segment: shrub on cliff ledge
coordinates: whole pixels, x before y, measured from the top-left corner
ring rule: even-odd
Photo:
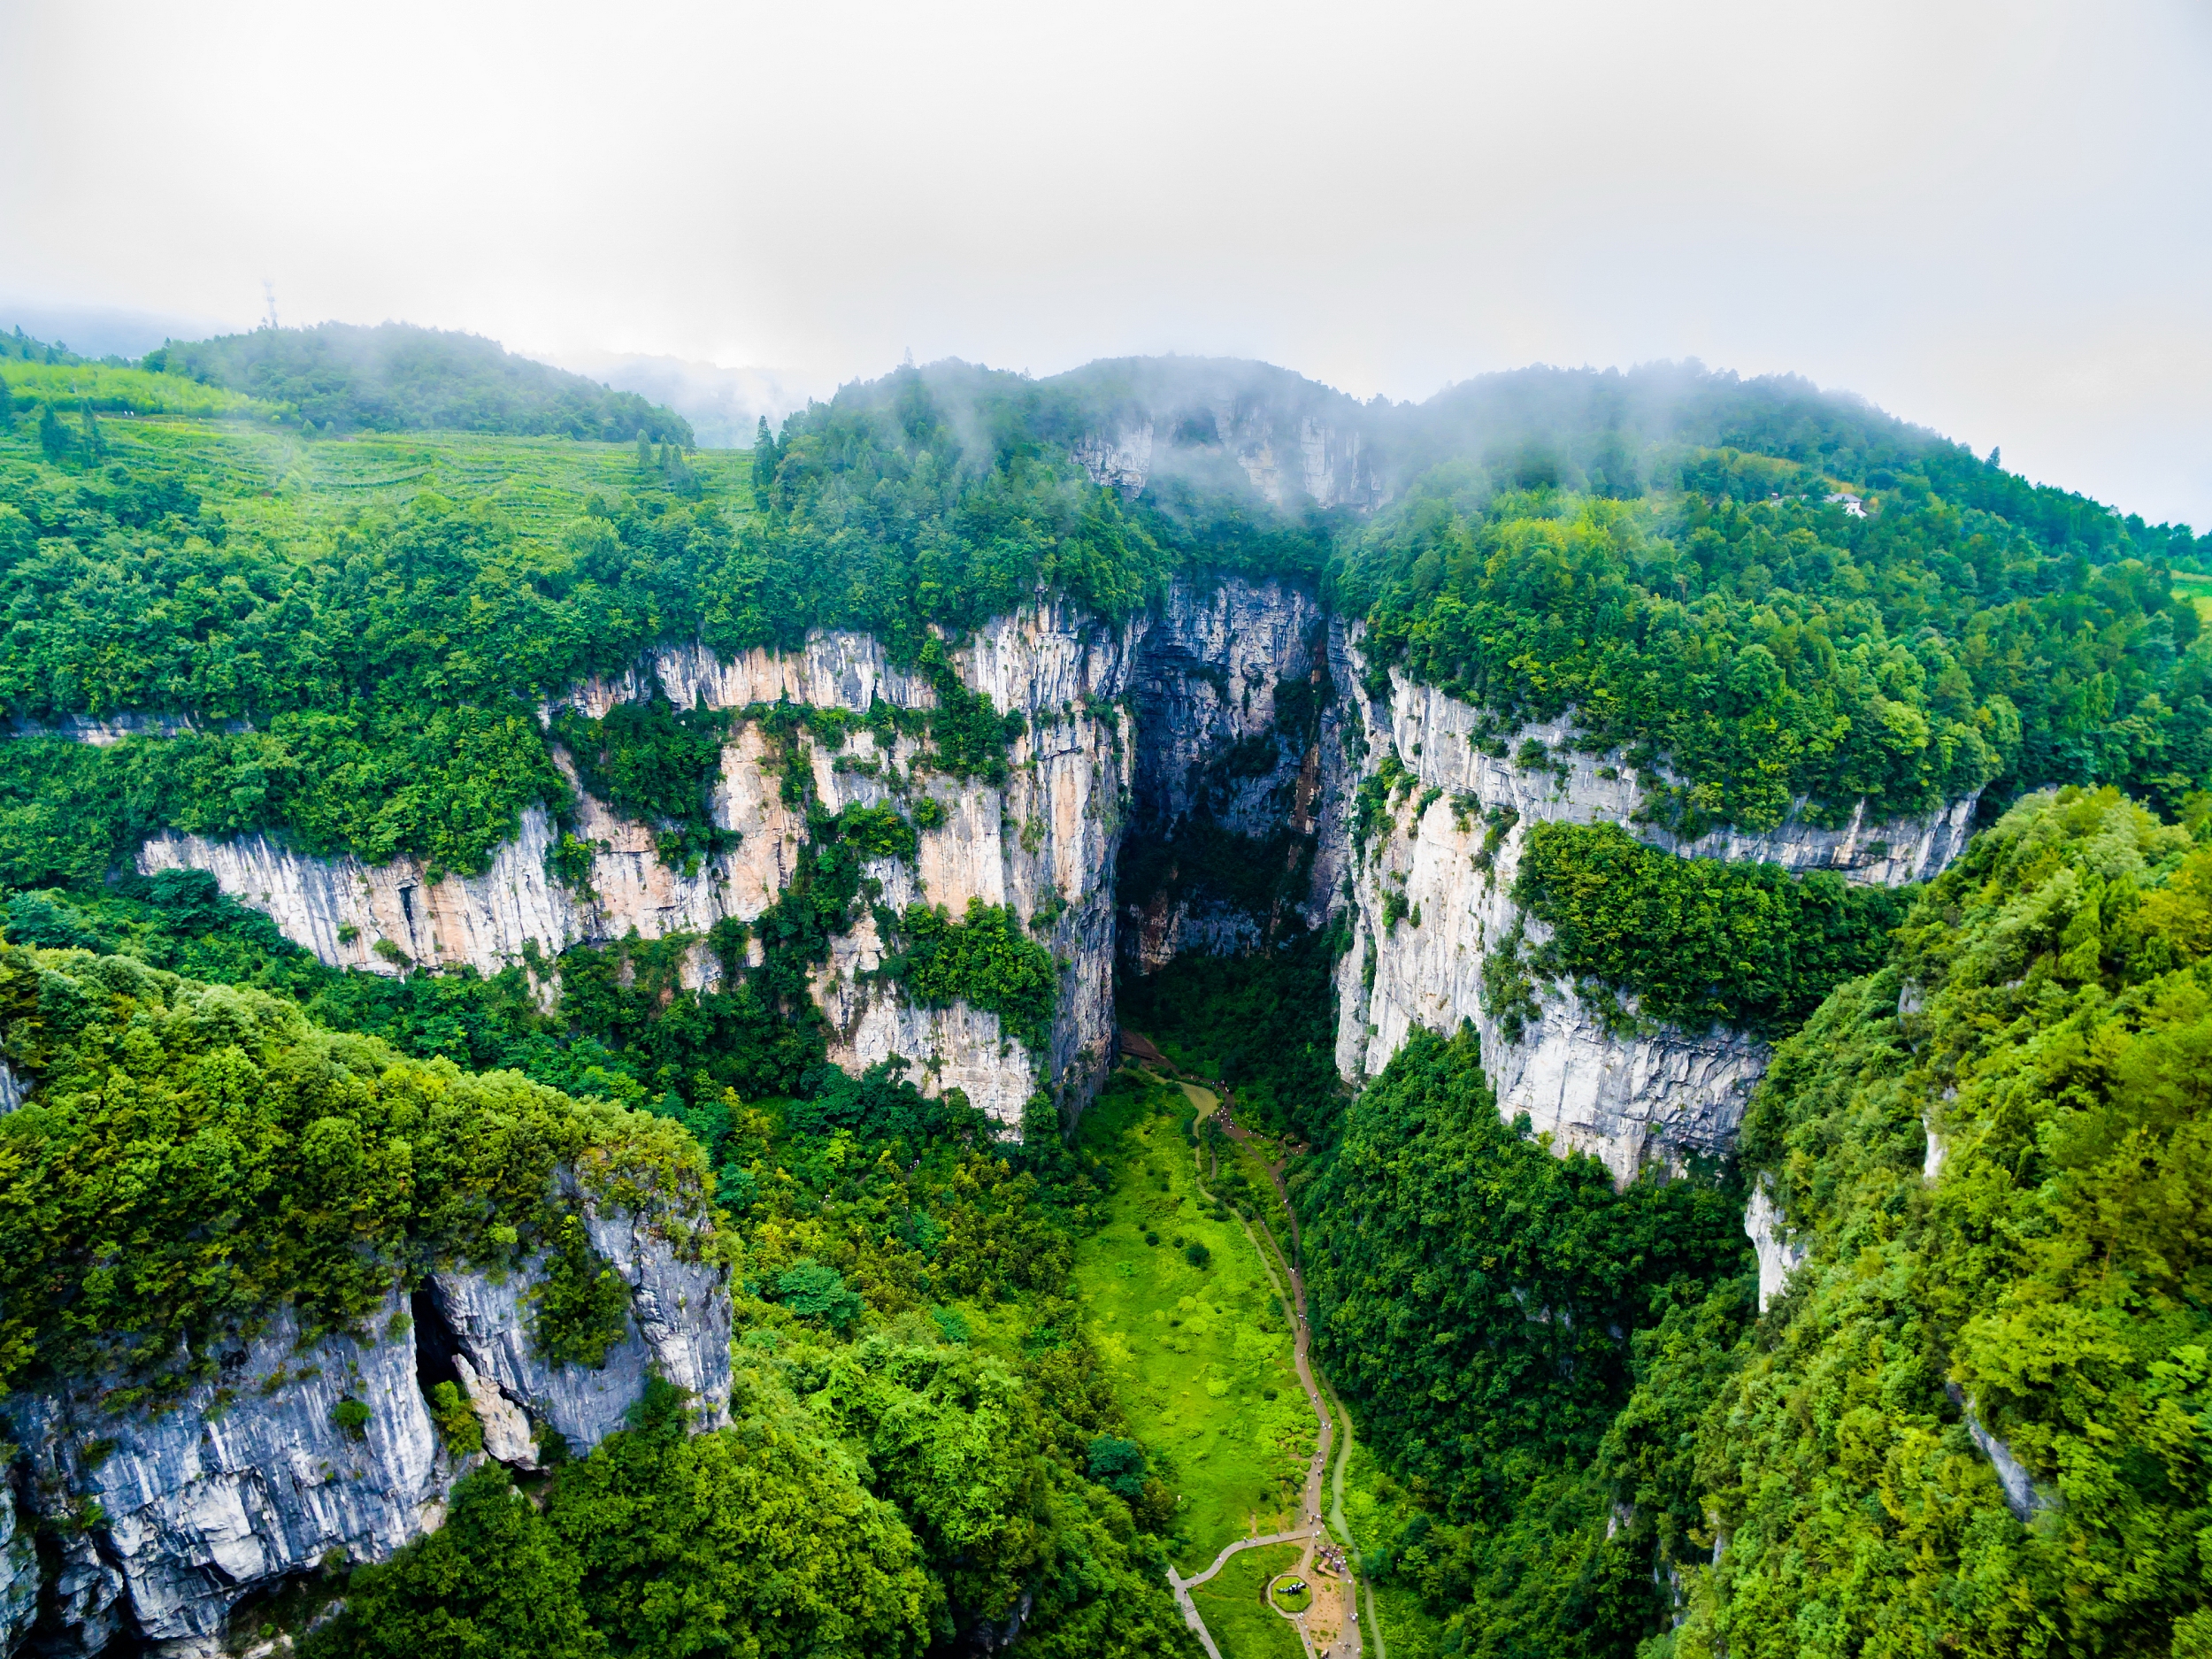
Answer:
[[[1795,1028],[1836,984],[1876,967],[1886,954],[1888,932],[1903,918],[1909,899],[1889,887],[1849,886],[1831,872],[1793,875],[1777,865],[1679,857],[1637,841],[1617,825],[1548,822],[1532,828],[1514,889],[1516,901],[1554,931],[1529,960],[1540,972],[1592,980],[1638,996],[1640,1014],[1696,1030],[1718,1023],[1773,1037]]]

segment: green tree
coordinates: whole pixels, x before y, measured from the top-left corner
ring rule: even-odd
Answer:
[[[1692,1606],[1677,1652],[1750,1656],[1803,1652],[1808,1630],[1827,1648],[2024,1654],[2190,1653],[2212,1595],[2203,1543],[2212,1521],[2212,1316],[2203,1217],[2212,1207],[2212,852],[2112,791],[2067,790],[2024,799],[1927,890],[1901,930],[1894,964],[1837,988],[1803,1031],[1779,1048],[1745,1123],[1743,1156],[1763,1170],[1808,1257],[1704,1409],[1695,1447],[1703,1508],[1727,1537],[1717,1561],[1691,1571]],[[2007,1493],[1988,1453],[2000,1441],[2023,1476]]]
[[[503,1659],[525,1653],[540,1659],[596,1659],[611,1650],[601,1634],[591,1626],[580,1589],[581,1573],[574,1554],[530,1502],[516,1490],[506,1470],[494,1463],[457,1484],[444,1525],[383,1565],[357,1569],[348,1582],[343,1609],[336,1618],[300,1641],[305,1659]]]
[[[770,1394],[737,1402],[733,1428],[694,1437],[684,1432],[682,1398],[662,1384],[649,1391],[638,1428],[610,1438],[590,1458],[563,1471],[546,1506],[546,1523],[581,1565],[581,1599],[612,1653],[656,1659],[714,1653],[833,1659],[918,1655],[926,1649],[939,1596],[896,1510],[864,1490],[850,1456]]]
[[[781,454],[766,419],[764,416],[758,418],[753,451],[751,482],[756,503],[762,512],[768,511],[773,504],[775,479]]]
[[[1302,1195],[1317,1350],[1369,1441],[1396,1477],[1429,1498],[1403,1536],[1382,1540],[1378,1571],[1412,1584],[1472,1653],[1624,1654],[1664,1624],[1642,1535],[1615,1527],[1598,1454],[1633,1386],[1634,1339],[1677,1304],[1694,1305],[1748,1266],[1740,1200],[1709,1178],[1665,1180],[1655,1172],[1617,1189],[1611,1171],[1592,1157],[1557,1150],[1500,1119],[1471,1029],[1448,1040],[1417,1032],[1348,1110],[1337,1149]]]

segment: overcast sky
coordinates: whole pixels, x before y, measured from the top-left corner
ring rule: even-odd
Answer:
[[[2153,0],[2109,4],[0,4],[0,303],[111,306],[247,326],[272,279],[284,321],[402,319],[478,331],[534,352],[647,351],[841,379],[948,355],[1046,374],[1102,355],[1170,351],[1262,357],[1356,393],[1417,399],[1467,375],[1535,362],[1601,365],[1686,356],[1747,373],[1793,369],[2130,510],[2212,528],[2212,5]]]

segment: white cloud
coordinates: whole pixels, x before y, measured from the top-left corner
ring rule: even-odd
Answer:
[[[1165,349],[1262,356],[1355,391],[1418,398],[1454,378],[1534,360],[1606,365],[1691,355],[1747,372],[1794,368],[2138,511],[2212,524],[2212,325],[2201,296],[2212,242],[2212,21],[2185,0],[2127,6],[1722,4],[946,5],[830,1],[812,6],[17,4],[0,9],[0,129],[19,165],[0,170],[0,294],[252,319],[270,275],[288,319],[408,319],[478,330],[547,353],[648,353],[729,364],[796,364],[826,381],[949,354],[1045,373],[1101,355]]]

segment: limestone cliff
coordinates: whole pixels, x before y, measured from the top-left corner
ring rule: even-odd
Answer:
[[[1383,455],[1382,430],[1391,418],[1380,409],[1283,371],[1256,364],[1208,359],[1151,359],[1094,365],[1065,380],[1085,383],[1099,400],[1091,430],[1072,445],[1072,455],[1095,481],[1133,496],[1160,480],[1184,478],[1235,496],[1253,493],[1277,508],[1321,507],[1371,511],[1387,498],[1391,485]]]
[[[799,738],[825,807],[928,796],[944,810],[910,864],[884,859],[870,869],[885,904],[1010,904],[1025,921],[1044,912],[1063,979],[1047,1052],[1033,1055],[987,1010],[917,1006],[874,973],[885,950],[869,918],[838,941],[813,989],[833,1027],[832,1059],[853,1070],[898,1055],[930,1092],[956,1087],[1009,1126],[1040,1087],[1082,1096],[1110,1043],[1116,936],[1126,968],[1150,972],[1183,950],[1248,950],[1292,913],[1313,926],[1348,902],[1355,942],[1340,966],[1339,1070],[1350,1081],[1375,1073],[1413,1027],[1476,1022],[1502,1110],[1603,1157],[1624,1178],[1644,1161],[1726,1145],[1767,1056],[1762,1043],[1728,1032],[1617,1033],[1565,985],[1547,987],[1541,1020],[1512,1041],[1481,1005],[1482,961],[1517,927],[1533,944],[1544,934],[1509,899],[1526,826],[1541,819],[1632,823],[1644,797],[1633,767],[1573,749],[1569,721],[1529,726],[1509,745],[1541,744],[1543,763],[1524,766],[1478,744],[1479,710],[1393,672],[1384,695],[1371,695],[1356,634],[1294,584],[1175,581],[1149,616],[1118,630],[1064,606],[1043,605],[992,623],[951,653],[961,683],[1027,718],[1003,786],[928,773],[915,739],[856,733],[840,750]],[[659,861],[651,830],[580,794],[576,831],[597,845],[588,890],[565,888],[547,872],[554,826],[534,810],[482,876],[429,879],[418,864],[306,859],[256,837],[219,843],[167,834],[142,849],[141,868],[201,867],[327,962],[388,973],[410,963],[498,971],[534,944],[546,958],[575,942],[704,933],[722,918],[756,918],[788,881],[806,827],[783,799],[765,737],[741,721],[726,742],[712,818],[736,842],[688,876]],[[591,715],[659,690],[678,705],[734,710],[780,701],[864,713],[877,698],[907,710],[933,704],[933,685],[864,635],[823,634],[799,652],[752,651],[726,663],[695,647],[666,648],[617,680],[587,683],[565,700]],[[1924,819],[1821,827],[1802,812],[1762,835],[1722,829],[1686,844],[1645,826],[1635,833],[1679,853],[1839,871],[1851,880],[1897,884],[1934,874],[1963,847],[1975,803],[1968,798]],[[1413,781],[1368,847],[1352,847],[1347,810],[1356,783],[1394,751]],[[694,981],[719,972],[701,950]]]
[[[38,1609],[40,1567],[27,1517],[19,1512],[11,1483],[0,1479],[0,1652],[12,1652],[35,1623]]]
[[[380,1560],[443,1520],[445,1494],[458,1472],[430,1417],[426,1390],[437,1380],[460,1380],[486,1425],[488,1453],[523,1468],[535,1467],[544,1436],[558,1432],[580,1453],[612,1432],[656,1373],[692,1392],[698,1427],[727,1421],[731,1310],[723,1269],[686,1256],[657,1220],[595,1202],[570,1181],[593,1243],[630,1289],[628,1327],[601,1368],[548,1365],[527,1342],[534,1272],[440,1271],[411,1300],[396,1287],[357,1330],[306,1341],[288,1308],[214,1356],[217,1373],[165,1406],[110,1409],[103,1396],[116,1379],[89,1379],[25,1390],[4,1408],[22,1454],[26,1504],[57,1541],[51,1624],[38,1636],[41,1651],[94,1654],[124,1635],[165,1656],[219,1655],[234,1608],[336,1554],[350,1561]],[[0,1554],[0,1651],[13,1651],[35,1615],[37,1576],[10,1505]],[[342,1401],[367,1409],[350,1425]]]
[[[889,984],[863,978],[883,955],[871,919],[841,940],[814,989],[834,1030],[830,1057],[854,1071],[895,1055],[912,1062],[926,1091],[962,1087],[974,1104],[1010,1126],[1035,1089],[1081,1084],[1102,1063],[1111,1041],[1112,873],[1129,764],[1128,736],[1110,705],[1124,691],[1129,633],[1049,605],[989,624],[953,654],[963,683],[1026,718],[1003,787],[928,773],[917,740],[856,732],[837,750],[804,732],[796,738],[826,809],[930,796],[944,809],[942,823],[925,830],[912,866],[884,859],[871,870],[893,908],[918,900],[962,913],[972,898],[1053,918],[1044,940],[1064,967],[1048,1052],[1033,1056],[985,1010],[918,1008]],[[489,975],[535,951],[549,960],[574,943],[704,933],[725,917],[751,921],[769,907],[789,879],[806,832],[803,815],[785,803],[767,741],[753,724],[738,722],[725,745],[711,818],[735,844],[688,875],[658,859],[653,832],[578,790],[575,833],[595,844],[588,887],[571,890],[549,872],[555,827],[542,810],[526,811],[518,837],[497,849],[485,874],[431,879],[420,862],[308,858],[257,836],[222,841],[171,833],[150,841],[138,856],[142,872],[186,866],[211,872],[227,894],[270,914],[285,933],[329,964],[382,973],[466,964]],[[678,706],[733,710],[780,702],[864,714],[878,697],[903,710],[931,707],[936,695],[925,676],[891,665],[880,643],[862,634],[820,634],[801,652],[751,651],[726,663],[695,647],[665,648],[618,680],[590,681],[563,700],[591,716],[659,690]],[[692,960],[694,983],[710,982],[718,969],[703,950]]]
[[[1647,1161],[1670,1162],[1729,1146],[1769,1052],[1759,1041],[1728,1030],[1617,1032],[1564,983],[1542,987],[1542,1015],[1515,1041],[1483,1004],[1483,959],[1518,928],[1531,945],[1548,936],[1541,923],[1522,915],[1510,895],[1525,838],[1535,821],[1617,822],[1683,855],[1770,861],[1793,870],[1835,870],[1852,881],[1898,884],[1934,875],[1964,847],[1975,803],[1970,797],[1925,818],[1869,824],[1860,813],[1840,830],[1816,827],[1798,816],[1763,836],[1721,831],[1686,844],[1632,821],[1644,797],[1633,771],[1616,757],[1574,751],[1569,721],[1529,726],[1508,741],[1509,753],[1531,741],[1544,746],[1545,764],[1528,767],[1477,747],[1478,710],[1391,672],[1386,695],[1371,697],[1356,637],[1339,625],[1332,635],[1333,675],[1345,699],[1348,742],[1363,749],[1363,777],[1393,751],[1410,778],[1365,848],[1355,850],[1352,948],[1339,965],[1338,1068],[1350,1082],[1377,1073],[1415,1026],[1448,1031],[1473,1021],[1502,1115],[1528,1114],[1535,1131],[1600,1156],[1624,1180]]]
[[[1134,496],[1158,473],[1187,466],[1191,457],[1177,449],[1229,458],[1258,495],[1276,507],[1294,506],[1304,501],[1323,508],[1345,506],[1368,511],[1379,504],[1386,494],[1369,442],[1361,432],[1313,414],[1286,414],[1222,396],[1196,402],[1164,433],[1149,415],[1093,434],[1078,443],[1072,453],[1095,481]]]
[[[1319,818],[1340,803],[1342,757],[1325,650],[1326,618],[1313,595],[1279,582],[1231,579],[1211,587],[1176,582],[1135,642],[1128,695],[1136,729],[1130,824],[1118,885],[1123,963],[1132,972],[1152,973],[1183,951],[1230,955],[1256,948],[1293,913],[1310,926],[1325,921],[1338,869],[1317,857]]]

